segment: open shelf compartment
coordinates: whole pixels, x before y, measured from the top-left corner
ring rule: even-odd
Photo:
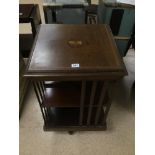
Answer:
[[[37,96],[41,110],[44,121],[44,129],[45,131],[52,130],[106,130],[106,118],[110,107],[108,94],[106,90],[107,85],[106,83],[94,82],[56,82],[52,83],[46,87],[44,81],[36,81],[34,82],[33,83],[35,92]]]
[[[52,81],[45,84],[45,98],[43,104],[43,106],[48,108],[51,107],[80,107],[81,91],[81,82],[75,81],[77,82],[56,82]],[[86,91],[84,107],[88,107],[90,102],[90,98],[91,92],[92,82],[87,82]],[[96,96],[94,100],[94,104],[92,106],[98,107],[97,106],[101,89],[101,85],[98,85],[98,87],[96,91]],[[106,100],[108,100],[107,95],[105,99]],[[106,102],[105,100],[104,102]]]
[[[73,108],[48,108],[48,112],[49,116],[45,125],[44,124],[44,129],[45,131],[56,130],[64,130],[68,129],[76,130],[79,126],[79,120],[80,112],[80,108],[75,107]],[[86,129],[86,128],[90,128],[90,130],[92,130],[96,128],[96,127],[97,125],[99,129],[102,129],[100,130],[106,129],[106,123],[102,120],[104,120],[104,112],[105,111],[101,110],[101,113],[98,124],[95,126],[94,124],[95,122],[95,117],[97,109],[98,108],[93,108],[90,124],[89,125],[85,125],[87,124],[88,110],[88,108],[84,108],[83,124],[84,125],[80,126]]]

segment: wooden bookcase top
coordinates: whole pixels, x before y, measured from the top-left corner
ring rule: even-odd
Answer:
[[[99,25],[78,25],[56,24],[44,24],[46,25],[41,25],[34,43],[31,53],[25,76],[34,77],[32,76],[39,77],[48,76],[50,77],[58,75],[73,74],[89,74],[93,75],[94,74],[105,74],[111,75],[114,73],[119,73],[122,75],[126,75],[126,70],[122,59],[119,54],[109,26],[101,24]]]

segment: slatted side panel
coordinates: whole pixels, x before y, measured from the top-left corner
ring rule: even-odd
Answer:
[[[99,121],[99,119],[101,112],[104,102],[104,98],[105,99],[108,86],[108,82],[104,82],[103,86],[102,87],[101,93],[99,98],[98,105],[95,118],[95,125],[97,125]]]
[[[80,110],[79,113],[79,126],[89,126],[87,127],[96,126],[96,127],[99,126],[104,125],[105,122],[110,108],[110,103],[112,102],[108,101],[107,94],[108,82],[93,81],[90,85],[90,82],[82,81],[81,90]],[[43,106],[45,97],[45,93],[46,89],[45,86],[44,81],[33,81],[33,84],[34,88],[40,107],[43,119],[44,119],[45,125],[48,120],[49,117],[48,112],[45,106]],[[102,117],[103,113],[105,115]]]
[[[45,89],[44,82],[42,81],[33,81],[33,85],[35,93],[37,97],[41,111],[43,119],[44,119],[44,123],[46,123],[46,121],[48,118],[48,113],[46,107],[43,106],[43,104],[45,97]]]
[[[89,85],[89,82],[83,81],[82,84],[81,91],[81,95],[80,112],[79,125],[83,126],[87,126],[104,125],[105,122],[110,108],[111,103],[109,100],[108,94],[107,93],[108,83],[107,81],[103,82],[99,81],[93,81],[91,85]],[[90,93],[89,93],[86,91],[90,91]],[[87,95],[89,94],[90,96],[88,97]],[[89,101],[89,103],[87,102]],[[89,97],[89,100],[88,99]]]

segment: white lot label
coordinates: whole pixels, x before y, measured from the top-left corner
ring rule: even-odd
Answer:
[[[74,68],[79,68],[80,66],[80,65],[76,63],[77,64],[71,64],[71,67]]]

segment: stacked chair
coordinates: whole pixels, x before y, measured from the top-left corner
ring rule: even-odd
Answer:
[[[125,56],[128,50],[131,45],[132,41],[134,37],[134,33],[135,17],[135,6],[130,4],[122,3],[120,3],[116,0],[99,0],[98,13],[97,11],[98,17],[98,23],[103,24],[108,24],[110,27],[115,38],[116,43],[120,54],[121,56]]]

